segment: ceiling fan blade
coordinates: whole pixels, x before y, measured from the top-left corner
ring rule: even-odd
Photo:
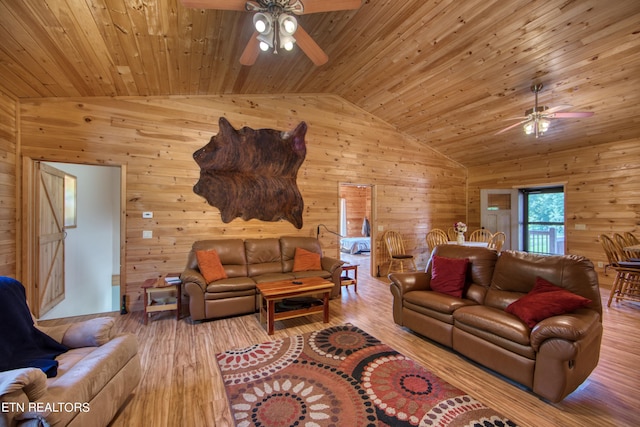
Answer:
[[[304,10],[303,14],[307,14],[323,12],[327,12],[343,10],[352,10],[357,9],[362,5],[362,0],[301,0],[304,6]]]
[[[556,113],[553,113],[549,115],[545,115],[546,117],[551,118],[579,118],[590,117],[594,115],[594,112],[560,112]]]
[[[298,26],[295,35],[296,42],[300,48],[309,58],[316,66],[320,66],[324,64],[328,61],[328,56],[322,49],[301,26]]]
[[[520,125],[529,121],[531,120],[529,119],[524,119],[526,120],[521,120],[521,121],[511,125],[505,128],[494,134],[495,135],[497,135],[507,131]]]
[[[555,112],[572,107],[572,105],[566,104],[562,104],[548,109],[543,112],[545,114],[555,113]]]
[[[257,39],[258,33],[257,31],[254,31],[245,48],[239,60],[242,65],[249,66],[254,65],[255,62],[260,52],[259,47],[259,40]]]
[[[228,10],[241,11],[245,11],[245,4],[248,2],[245,0],[181,0],[183,5],[188,8],[207,9]]]

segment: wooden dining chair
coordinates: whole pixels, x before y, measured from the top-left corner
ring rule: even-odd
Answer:
[[[609,263],[604,269],[606,274],[606,267],[612,268],[616,271],[607,305],[609,307],[615,296],[617,302],[625,299],[635,301],[640,301],[640,262],[628,261],[624,252],[617,239],[609,237],[608,235],[603,234],[598,236],[606,255]]]
[[[404,272],[404,263],[408,262],[413,266],[413,270],[417,272],[417,269],[413,255],[406,253],[403,241],[401,236],[398,232],[391,230],[384,233],[383,239],[387,249],[390,259],[387,275],[389,274],[395,265],[399,263],[400,272]]]
[[[632,240],[623,235],[619,233],[614,233],[613,236],[616,245],[621,252],[623,256],[624,260],[631,261],[640,261],[638,257],[636,252],[631,250],[625,250],[626,247],[633,246],[634,244]]]
[[[626,232],[625,231],[624,236],[628,243],[629,242],[631,246],[640,244],[640,239],[639,239],[631,232]]]
[[[457,233],[453,227],[449,227],[446,234],[447,234],[449,242],[450,241],[456,241],[457,237]]]
[[[493,235],[488,229],[482,228],[477,230],[476,230],[469,235],[468,241],[473,242],[490,242],[491,239]]]
[[[492,237],[489,242],[487,247],[490,249],[497,250],[495,251],[500,252],[506,240],[506,234],[503,232],[497,232],[492,235]]]
[[[426,237],[426,241],[429,253],[430,255],[434,248],[439,245],[443,244],[447,244],[449,238],[447,234],[443,230],[439,229],[434,229],[427,233]]]

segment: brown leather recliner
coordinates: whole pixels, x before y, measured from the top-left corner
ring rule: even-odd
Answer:
[[[194,243],[188,257],[186,268],[181,275],[184,291],[189,295],[189,307],[192,320],[213,319],[256,312],[259,308],[259,300],[255,284],[264,282],[293,279],[305,277],[322,277],[336,284],[330,296],[334,297],[340,294],[340,277],[342,273],[342,261],[329,257],[322,256],[322,250],[318,240],[311,237],[285,236],[278,238],[252,239],[238,239],[201,240]],[[199,271],[196,250],[216,250],[228,278],[207,283]],[[322,270],[293,272],[293,263],[296,246],[320,254]]]
[[[470,262],[465,293],[458,298],[430,290],[432,261],[424,273],[394,273],[390,275],[394,321],[446,346],[487,367],[527,387],[540,396],[552,402],[560,401],[579,386],[597,366],[602,336],[602,310],[597,276],[591,262],[587,258],[576,256],[545,256],[513,251],[496,252],[490,249],[452,245],[440,245],[432,254],[447,258],[468,258]],[[529,292],[534,286],[538,276],[554,284],[591,300],[591,305],[568,314],[550,317],[530,328],[519,318],[505,311],[507,306]]]

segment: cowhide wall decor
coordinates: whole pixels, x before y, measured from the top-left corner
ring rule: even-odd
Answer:
[[[219,133],[210,139],[209,143],[195,152],[193,156],[201,170],[199,180],[193,188],[195,193],[205,198],[209,204],[220,210],[222,222],[227,223],[238,217],[245,220],[256,219],[267,221],[287,220],[300,230],[303,223],[302,216],[304,205],[302,197],[296,183],[297,173],[306,156],[305,136],[307,129],[306,122],[301,122],[292,132],[283,132],[271,129],[254,129],[247,127],[237,130],[222,116],[219,120]]]

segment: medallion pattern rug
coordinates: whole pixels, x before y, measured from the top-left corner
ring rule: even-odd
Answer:
[[[516,426],[513,422],[460,390],[447,383],[416,363],[355,326],[347,324],[305,334],[224,352],[216,355],[235,422],[238,427],[261,426],[265,427],[288,426],[314,427],[321,426],[349,427],[362,426]]]

